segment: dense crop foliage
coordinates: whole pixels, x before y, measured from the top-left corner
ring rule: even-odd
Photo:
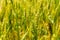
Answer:
[[[0,0],[0,40],[60,40],[60,0]]]

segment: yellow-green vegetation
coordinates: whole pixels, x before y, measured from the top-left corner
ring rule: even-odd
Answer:
[[[0,40],[60,40],[60,0],[0,0]]]

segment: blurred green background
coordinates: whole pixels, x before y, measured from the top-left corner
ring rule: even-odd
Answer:
[[[60,0],[0,0],[0,40],[60,40]]]

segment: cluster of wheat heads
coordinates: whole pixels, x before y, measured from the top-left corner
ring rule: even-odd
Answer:
[[[0,40],[60,40],[60,0],[0,0]]]

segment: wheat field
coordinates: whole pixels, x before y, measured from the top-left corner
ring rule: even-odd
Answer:
[[[0,0],[0,40],[60,40],[60,0]]]

